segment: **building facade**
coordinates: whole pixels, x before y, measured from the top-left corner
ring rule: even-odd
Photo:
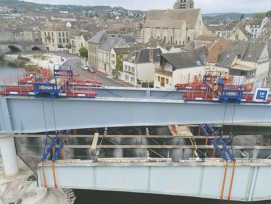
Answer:
[[[199,36],[203,34],[204,26],[200,9],[179,9],[177,10],[152,10],[148,11],[143,27],[142,31],[142,39],[143,43],[147,43],[153,39],[163,40],[163,44],[168,44],[185,45]]]
[[[204,64],[196,52],[181,52],[177,53],[166,53],[161,55],[160,66],[155,68],[154,83],[154,87],[164,89],[174,89],[176,84],[187,84],[192,83],[194,79],[194,75],[203,76],[205,72]]]
[[[189,9],[194,8],[194,1],[192,0],[176,0],[175,4],[174,5],[173,9]]]
[[[67,48],[70,44],[70,35],[69,31],[66,27],[66,26],[62,24],[52,23],[48,23],[41,31],[41,33],[42,41],[48,51],[58,51],[64,48]]]

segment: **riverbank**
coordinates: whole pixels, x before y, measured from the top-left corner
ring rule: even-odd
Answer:
[[[63,57],[53,54],[35,54],[19,55],[15,55],[11,54],[13,55],[6,55],[6,57],[5,57],[7,61],[12,61],[18,58],[18,56],[21,56],[25,58],[28,58],[29,60],[26,64],[25,66],[32,65],[33,65],[47,69],[53,70],[55,66],[60,66],[68,60],[68,58]]]

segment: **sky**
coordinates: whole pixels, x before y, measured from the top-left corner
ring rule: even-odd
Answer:
[[[195,4],[195,8],[201,8],[203,14],[210,13],[216,13],[233,12],[248,13],[265,12],[271,9],[271,0],[194,0]],[[25,1],[38,3],[59,4],[87,5],[90,6],[99,5],[120,6],[129,9],[149,10],[152,9],[168,9],[173,7],[175,0],[23,0]]]

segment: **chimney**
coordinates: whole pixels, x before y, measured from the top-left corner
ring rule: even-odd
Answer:
[[[154,61],[154,55],[153,57],[154,53],[154,49],[149,49],[149,61],[152,62]]]

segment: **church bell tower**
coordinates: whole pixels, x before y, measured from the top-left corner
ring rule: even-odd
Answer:
[[[175,2],[173,9],[193,9],[194,7],[194,1],[192,0],[176,0],[176,4]]]

